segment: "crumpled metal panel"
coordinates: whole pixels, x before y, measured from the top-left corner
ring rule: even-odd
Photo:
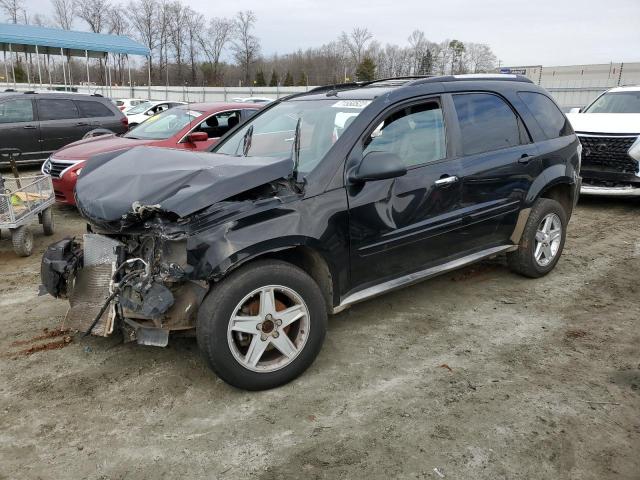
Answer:
[[[132,213],[134,204],[147,208],[170,212],[183,217],[233,196],[291,174],[293,167],[292,158],[245,157],[240,159],[232,156],[211,153],[186,151],[151,147],[137,147],[127,151],[92,157],[84,168],[76,186],[77,205],[83,216],[93,222],[115,222]]]

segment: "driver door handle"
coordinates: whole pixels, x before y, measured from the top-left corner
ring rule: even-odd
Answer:
[[[522,164],[528,164],[533,158],[534,157],[526,153],[523,153],[519,159],[518,160],[519,163]]]
[[[26,129],[36,129],[36,126],[32,125],[27,125],[22,128]]]
[[[450,185],[458,182],[458,180],[459,180],[457,176],[446,176],[435,181],[434,183],[437,187]]]

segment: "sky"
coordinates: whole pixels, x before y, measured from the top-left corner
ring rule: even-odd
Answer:
[[[406,45],[409,34],[416,29],[423,30],[429,40],[437,42],[448,39],[489,44],[503,66],[534,65],[550,66],[579,64],[640,61],[640,0],[483,0],[447,0],[443,1],[421,0],[300,0],[296,1],[276,0],[236,0],[232,1],[182,0],[188,5],[209,17],[231,17],[239,10],[253,10],[258,18],[255,33],[260,39],[263,54],[286,53],[302,48],[318,46],[335,38],[343,31],[350,32],[355,26],[368,28],[379,42]],[[25,5],[28,11],[51,15],[50,0],[26,0]],[[75,28],[85,29],[81,22],[77,20]]]

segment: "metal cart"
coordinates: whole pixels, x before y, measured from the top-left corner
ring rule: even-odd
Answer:
[[[19,152],[14,149],[0,149],[0,159],[8,158],[14,174],[14,178],[0,176],[0,229],[10,229],[14,251],[20,256],[30,256],[33,250],[33,235],[28,226],[37,218],[42,227],[45,235],[52,235],[54,231],[54,225],[52,207],[55,201],[55,196],[50,176],[45,175],[25,176],[19,176],[15,167],[15,156],[19,156]]]

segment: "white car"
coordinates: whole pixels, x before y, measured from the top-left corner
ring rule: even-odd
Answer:
[[[136,126],[151,117],[159,113],[179,105],[185,105],[187,102],[169,101],[146,101],[123,112],[128,120],[130,128]]]
[[[121,111],[125,112],[125,111],[146,101],[142,99],[128,98],[124,98],[122,99],[114,99],[112,100]]]
[[[640,86],[613,88],[603,93],[584,109],[573,108],[567,116],[583,146],[581,172],[583,181],[581,194],[616,196],[640,196]]]
[[[233,98],[232,100],[233,102],[248,103],[269,103],[275,100],[269,98],[263,97],[249,97],[243,98],[237,97],[239,98]]]

